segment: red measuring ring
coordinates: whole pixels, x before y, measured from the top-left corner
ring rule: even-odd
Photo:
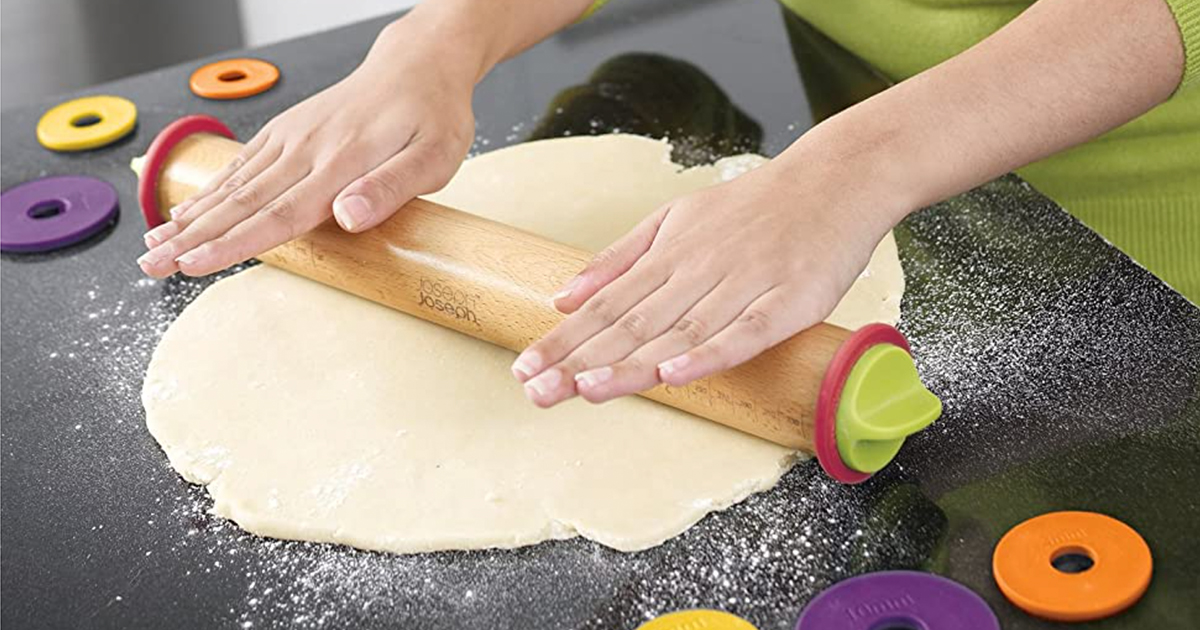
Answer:
[[[905,337],[893,327],[886,324],[877,323],[865,326],[854,332],[836,351],[823,378],[817,402],[814,423],[814,449],[821,467],[832,478],[845,484],[858,484],[870,478],[871,474],[855,470],[846,465],[838,451],[836,433],[837,412],[843,387],[857,361],[872,347],[882,344],[899,346],[911,355],[911,349]]]
[[[162,129],[150,145],[145,156],[139,180],[138,196],[144,218],[148,228],[153,228],[165,222],[159,207],[157,193],[159,175],[171,150],[183,139],[195,133],[210,133],[232,139],[236,139],[235,135],[223,122],[212,116],[200,114],[183,116]]]

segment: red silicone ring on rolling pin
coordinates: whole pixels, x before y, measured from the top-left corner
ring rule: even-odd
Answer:
[[[148,228],[153,228],[165,222],[158,206],[157,191],[159,176],[170,152],[181,140],[195,133],[210,133],[232,139],[236,139],[235,134],[220,120],[209,115],[197,114],[182,117],[167,125],[154,139],[150,145],[145,156],[138,186],[138,196],[144,218]]]
[[[855,365],[866,351],[879,344],[889,344],[901,347],[911,355],[911,349],[905,337],[892,326],[877,323],[864,326],[856,331],[838,348],[823,378],[817,402],[814,420],[814,448],[820,465],[829,476],[840,482],[848,484],[858,484],[870,478],[872,474],[854,470],[845,464],[838,451],[836,433],[837,413],[843,387]]]

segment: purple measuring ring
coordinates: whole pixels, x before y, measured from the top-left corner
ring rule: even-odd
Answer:
[[[795,630],[872,630],[889,627],[911,627],[923,630],[1000,630],[996,616],[983,599],[968,588],[952,580],[929,573],[910,571],[881,571],[843,580],[823,591],[802,611]]]
[[[22,183],[0,194],[0,252],[45,252],[65,247],[82,241],[105,229],[118,214],[119,199],[116,190],[105,181],[88,176],[50,176]]]

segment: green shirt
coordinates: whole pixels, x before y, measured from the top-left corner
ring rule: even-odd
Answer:
[[[1194,302],[1200,302],[1200,87],[1200,4],[1200,0],[1166,0],[1180,29],[1185,51],[1185,74],[1173,97],[1144,115],[1092,141],[1018,170],[1029,182]],[[1033,0],[780,0],[790,10],[893,82],[900,82],[963,51],[999,29],[1032,4]],[[606,2],[597,0],[588,13]]]
[[[1200,88],[1200,0],[1165,0],[1177,19],[1186,52],[1183,80],[1172,98],[1146,114],[1090,142],[1020,169],[1021,176],[1193,301],[1200,302]],[[781,0],[788,8],[893,81],[902,81],[957,54],[991,34],[1032,4],[1032,0]]]

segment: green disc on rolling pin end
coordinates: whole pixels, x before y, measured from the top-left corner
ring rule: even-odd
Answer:
[[[822,468],[833,478],[844,483],[860,483],[885,466],[895,457],[907,437],[926,427],[941,415],[941,402],[920,381],[907,341],[895,328],[884,324],[871,324],[856,331],[838,348],[823,379],[815,416],[815,450]]]
[[[838,450],[844,462],[853,469],[863,472],[875,472],[887,465],[898,452],[906,437],[921,430],[938,418],[941,412],[941,402],[921,382],[910,354],[898,346],[880,343],[868,349],[855,364],[844,386],[838,408],[836,425]]]

